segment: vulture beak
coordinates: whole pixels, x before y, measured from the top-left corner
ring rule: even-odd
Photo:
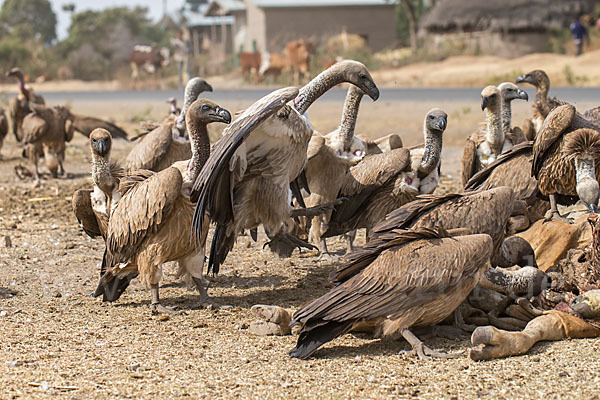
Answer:
[[[446,117],[442,116],[439,116],[437,120],[435,125],[436,129],[443,132],[446,128],[447,124],[447,120]]]
[[[488,105],[489,101],[488,103],[488,98],[486,97],[482,97],[481,107],[482,111],[486,109]]]
[[[530,83],[529,80],[529,75],[525,74],[518,76],[515,81],[517,83]]]
[[[598,212],[598,208],[597,204],[588,204],[588,209],[591,215],[592,214],[597,214]]]
[[[524,90],[520,89],[517,90],[518,98],[523,100],[528,101],[528,95]]]
[[[97,144],[98,153],[102,156],[104,156],[106,148],[106,145],[104,139],[98,139]]]
[[[375,84],[371,82],[369,82],[368,86],[370,87],[361,88],[364,92],[368,94],[368,96],[372,98],[373,101],[375,101],[379,98],[380,94],[379,90]]]
[[[207,83],[205,83],[205,86],[204,91],[209,92],[213,92],[213,89],[211,85]]]
[[[217,115],[219,118],[220,122],[225,122],[223,123],[229,124],[231,121],[231,115],[229,111],[220,107],[217,107],[215,111],[216,111]]]

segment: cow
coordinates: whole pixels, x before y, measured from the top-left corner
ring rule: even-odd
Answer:
[[[135,83],[139,77],[139,68],[141,67],[156,78],[159,69],[169,64],[170,50],[165,47],[158,48],[154,43],[152,46],[148,46],[136,45],[130,55],[130,63],[132,71],[131,76]]]
[[[260,52],[241,52],[239,55],[239,61],[242,72],[246,80],[250,80],[250,74],[254,73],[255,77],[255,83],[258,83],[259,79],[259,72],[261,65],[261,56]]]
[[[265,53],[262,57],[262,61],[261,66],[259,72],[261,79],[264,79],[266,76],[271,75],[275,81],[278,79],[282,72],[287,71],[289,68],[287,60],[282,54],[278,53]]]
[[[314,49],[314,44],[306,39],[298,39],[287,43],[285,49],[285,56],[287,60],[287,63],[294,73],[294,84],[299,86],[301,75],[303,81],[308,81],[309,75],[310,56]]]

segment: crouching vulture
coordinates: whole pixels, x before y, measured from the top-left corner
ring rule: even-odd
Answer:
[[[292,210],[291,203],[290,183],[300,175],[306,162],[308,144],[314,131],[304,115],[310,105],[329,89],[342,82],[349,82],[357,86],[374,99],[378,98],[379,92],[364,64],[348,60],[336,64],[321,73],[299,91],[295,88],[280,89],[260,100],[241,115],[251,123],[252,129],[235,130],[233,124],[216,145],[210,159],[193,186],[192,201],[198,200],[192,229],[200,247],[205,245],[200,239],[204,224],[204,211],[217,224],[211,246],[208,270],[216,273],[234,244],[238,234],[244,230],[255,228],[262,223],[268,235],[279,235],[284,222],[292,216],[309,215],[322,212],[328,208]],[[269,111],[269,115],[257,113],[265,107]]]
[[[65,143],[71,140],[73,136],[73,126],[72,124],[73,116],[67,108],[61,106],[49,107],[31,103],[30,105],[32,112],[26,115],[22,122],[23,138],[23,143],[25,147],[25,153],[34,166],[35,186],[39,186],[41,182],[38,167],[38,162],[41,155],[43,155],[46,165],[55,177],[57,174],[64,175],[64,169],[63,165],[66,147]]]
[[[153,312],[173,312],[173,310],[160,304],[159,293],[159,283],[161,275],[161,264],[171,261],[178,261],[180,268],[191,276],[201,295],[201,303],[206,305],[209,301],[202,279],[202,268],[204,260],[204,249],[196,247],[190,236],[194,207],[189,198],[189,190],[209,156],[210,144],[206,125],[213,122],[229,123],[232,117],[228,111],[207,100],[198,99],[187,110],[186,120],[192,151],[191,160],[179,162],[157,173],[145,170],[136,171],[121,179],[119,190],[122,196],[109,218],[106,236],[106,247],[102,264],[102,275],[94,296],[103,295],[103,301],[114,301],[118,299],[132,277],[139,273],[141,281],[151,288],[152,298],[151,307]],[[208,234],[207,224],[201,234],[204,238]]]
[[[490,265],[489,260],[493,250],[493,244],[489,235],[480,234],[448,238],[439,231],[424,228],[416,230],[397,230],[390,234],[385,242],[379,242],[377,257],[368,260],[358,273],[338,277],[341,283],[322,296],[310,302],[294,314],[291,327],[300,324],[302,328],[296,346],[290,353],[291,357],[307,359],[322,345],[350,331],[356,323],[373,322],[382,328],[382,335],[400,334],[407,340],[421,359],[430,357],[449,358],[453,356],[431,350],[411,332],[412,328],[435,325],[451,314],[466,298]],[[352,261],[342,267],[347,267]]]
[[[569,104],[565,104],[557,107],[548,114],[536,138],[533,149],[533,160],[531,173],[538,181],[538,186],[541,193],[549,196],[550,201],[551,219],[565,219],[558,213],[556,195],[577,196],[581,199],[591,212],[597,212],[600,192],[597,178],[600,174],[600,128],[595,125],[576,112],[575,107]]]

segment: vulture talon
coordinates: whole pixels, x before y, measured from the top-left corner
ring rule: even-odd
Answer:
[[[449,359],[458,358],[462,355],[458,354],[450,354],[439,351],[433,350],[427,346],[420,340],[411,332],[407,329],[402,329],[401,334],[405,339],[411,345],[413,349],[411,353],[417,355],[421,360],[444,359]]]

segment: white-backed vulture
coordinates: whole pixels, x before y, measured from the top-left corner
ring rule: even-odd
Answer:
[[[439,227],[446,230],[466,228],[469,233],[486,234],[492,238],[493,246],[493,255],[498,253],[504,240],[506,224],[512,212],[515,197],[511,187],[502,187],[480,192],[475,192],[462,194],[432,195],[421,195],[415,200],[389,213],[386,218],[373,227],[369,242],[360,250],[344,257],[346,267],[340,267],[330,275],[331,282],[336,285],[344,281],[346,277],[354,275],[376,258],[381,250],[381,244],[387,242],[396,230],[430,228]],[[528,260],[514,260],[520,265]]]
[[[525,212],[530,224],[538,219],[542,218],[549,208],[548,202],[539,198],[538,193],[537,180],[531,174],[531,167],[533,148],[533,142],[530,141],[521,143],[512,147],[503,153],[492,163],[469,179],[465,187],[465,191],[482,190],[486,190],[503,186],[508,186],[512,188],[515,194],[516,199],[525,201],[527,205]],[[517,230],[517,220],[510,224]]]
[[[511,104],[513,100],[518,99],[528,101],[528,94],[523,90],[518,88],[518,86],[511,82],[502,82],[498,87],[501,97],[501,114],[503,130],[506,138],[508,138],[512,143],[514,145],[518,144],[527,140],[522,131],[521,128],[512,126],[512,109]]]
[[[0,150],[2,149],[3,143],[7,135],[9,130],[7,117],[6,116],[4,108],[0,108]],[[2,159],[2,155],[0,153],[0,159]]]
[[[44,160],[46,165],[51,172],[53,176],[65,174],[63,165],[65,149],[66,147],[65,143],[71,140],[73,136],[72,115],[67,108],[60,106],[51,107],[30,103],[29,105],[31,112],[25,116],[22,123],[23,137],[23,143],[25,147],[25,153],[29,159],[34,164],[35,170],[35,180],[34,184],[37,186],[41,183],[38,168],[38,163],[40,155],[44,155]]]
[[[123,168],[110,160],[110,156],[112,145],[112,138],[109,131],[98,127],[90,134],[89,143],[92,159],[92,179],[94,186],[94,190],[80,189],[74,193],[72,199],[72,205],[74,213],[80,225],[86,234],[93,238],[99,236],[105,237],[110,214],[116,206],[120,198],[119,187],[120,180],[124,174]]]
[[[532,175],[538,180],[538,186],[541,193],[549,196],[552,219],[563,219],[558,212],[556,195],[577,196],[582,200],[591,212],[595,213],[598,209],[598,200],[600,193],[597,178],[600,174],[600,128],[595,125],[576,112],[575,107],[569,104],[564,104],[553,109],[546,118],[536,138],[533,149]]]
[[[189,159],[191,155],[190,143],[185,130],[185,114],[190,105],[195,101],[199,94],[205,91],[212,91],[212,87],[204,80],[196,77],[189,80],[185,88],[183,109],[179,116],[171,115],[166,118],[159,126],[144,136],[131,150],[126,160],[125,166],[128,171],[132,171],[140,169],[145,169],[157,172],[169,167],[175,162]]]
[[[97,128],[101,128],[107,130],[111,135],[113,139],[119,138],[127,140],[128,136],[124,130],[118,126],[112,123],[95,117],[73,114],[73,127],[75,131],[80,133],[87,137],[89,137],[92,131]]]
[[[388,134],[388,135],[375,139],[369,139],[363,135],[357,135],[357,138],[363,141],[366,145],[366,150],[367,154],[377,154],[389,151],[394,149],[403,147],[403,143],[401,137],[397,134]]]
[[[526,120],[522,128],[523,132],[528,140],[535,140],[536,136],[539,132],[544,121],[548,114],[555,108],[566,103],[554,98],[549,98],[548,94],[550,87],[550,82],[546,73],[542,70],[534,70],[526,74],[521,75],[516,78],[516,83],[528,83],[532,85],[536,88],[536,93],[535,100],[532,105],[532,116],[531,120]]]
[[[367,228],[367,232],[393,210],[411,201],[420,193],[428,193],[433,184],[437,185],[437,179],[442,149],[443,133],[447,125],[447,114],[439,109],[431,109],[424,118],[424,129],[425,147],[411,152],[405,148],[395,149],[385,153],[370,155],[350,169],[343,182],[338,196],[349,198],[334,209],[330,219],[327,232],[321,238],[335,236],[361,228]]]
[[[11,126],[11,130],[18,142],[21,142],[23,134],[22,131],[22,123],[25,116],[32,111],[31,110],[28,103],[32,103],[44,105],[45,103],[43,97],[34,93],[32,88],[25,85],[24,77],[22,72],[18,67],[14,67],[6,73],[6,77],[13,77],[17,79],[19,91],[18,95],[12,98],[9,102],[9,114]]]
[[[304,170],[307,184],[311,194],[304,199],[306,207],[312,207],[335,200],[341,188],[344,178],[350,167],[360,161],[364,156],[366,149],[362,141],[354,137],[354,131],[360,102],[364,94],[358,87],[351,85],[348,90],[344,105],[340,127],[325,136],[315,133],[312,137],[308,146],[306,166]],[[318,246],[321,255],[327,255],[328,253],[325,239],[321,239],[321,234],[325,231],[331,212],[312,217],[309,223],[305,220],[304,229],[310,226],[309,235],[309,240]]]
[[[141,281],[151,288],[152,298],[151,307],[153,312],[173,312],[169,308],[162,306],[159,299],[159,283],[161,275],[161,264],[171,261],[178,261],[180,268],[191,276],[201,295],[201,303],[208,303],[208,297],[202,281],[202,268],[204,260],[204,249],[196,247],[190,235],[194,208],[189,198],[189,189],[210,155],[210,143],[206,124],[214,122],[230,123],[232,117],[228,111],[205,99],[198,99],[187,108],[186,123],[192,149],[192,156],[190,160],[177,162],[173,166],[156,173],[145,170],[136,171],[121,179],[119,190],[122,196],[110,217],[106,237],[106,247],[102,267],[102,277],[94,295],[103,295],[103,301],[114,301],[118,299],[132,277],[139,273]],[[204,238],[208,233],[208,224],[201,234]]]
[[[462,165],[462,181],[463,185],[476,173],[494,161],[504,151],[511,147],[517,142],[522,141],[522,137],[517,136],[511,132],[508,136],[505,133],[502,118],[502,105],[503,101],[501,92],[496,86],[487,86],[481,93],[482,102],[480,107],[486,112],[486,123],[483,125],[467,139],[463,152]],[[520,98],[521,94],[517,92],[505,91],[507,98],[504,102],[506,105],[503,110],[510,110],[510,101],[511,94],[515,98]]]
[[[378,98],[379,92],[366,67],[358,62],[347,60],[336,64],[321,73],[299,91],[296,97],[294,88],[283,89],[264,98],[241,115],[251,119],[250,114],[271,98],[294,101],[286,105],[281,101],[276,114],[271,115],[251,132],[245,131],[236,135],[232,126],[216,145],[209,161],[194,185],[192,201],[198,200],[194,221],[195,238],[200,238],[205,210],[217,225],[211,246],[208,270],[217,273],[220,265],[233,247],[237,235],[244,230],[263,225],[267,234],[283,237],[285,233],[280,232],[284,222],[292,216],[309,215],[307,210],[291,210],[290,183],[300,176],[306,162],[308,145],[313,133],[312,126],[303,115],[311,104],[329,89],[342,82],[348,82],[357,86],[374,99]]]
[[[453,313],[477,284],[485,271],[489,269],[493,245],[489,235],[481,234],[447,238],[428,228],[411,231],[399,230],[392,232],[385,242],[380,242],[380,250],[375,258],[370,260],[359,273],[350,276],[327,293],[304,306],[294,314],[291,327],[300,324],[302,328],[296,346],[290,353],[291,357],[307,359],[322,345],[350,331],[356,323],[371,322],[382,328],[382,334],[386,336],[400,334],[406,339],[421,359],[432,357],[447,358],[451,355],[434,351],[425,346],[409,329],[435,325]]]
[[[600,106],[598,106],[593,108],[589,109],[584,113],[584,117],[588,120],[595,124],[595,125],[600,126]]]
[[[173,115],[177,116],[180,115],[182,110],[178,107],[177,106],[177,100],[175,97],[171,97],[166,100],[167,104],[169,104],[169,115]],[[207,87],[207,91],[212,91],[212,85],[209,90]]]

